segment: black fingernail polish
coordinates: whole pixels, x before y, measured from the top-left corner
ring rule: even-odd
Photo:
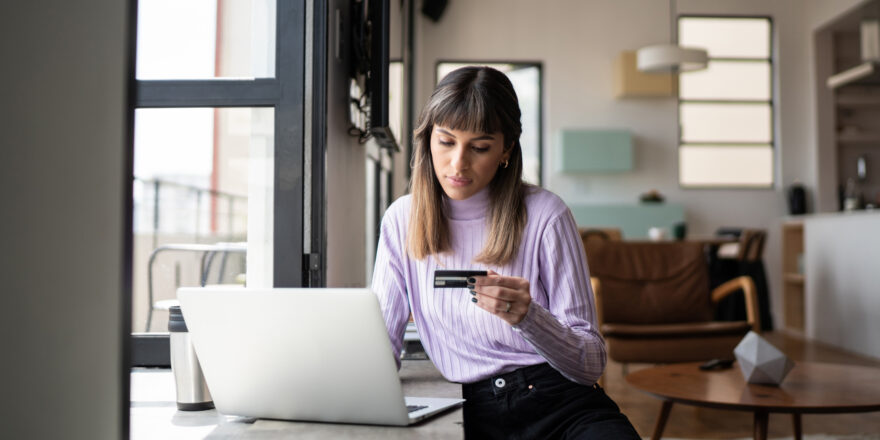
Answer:
[[[468,284],[467,287],[468,289],[473,290],[475,287],[475,285],[473,284]]]
[[[467,282],[471,284],[475,284],[476,280],[474,277],[471,277],[467,279]]]
[[[476,292],[474,290],[470,290],[470,294],[474,296],[476,295]]]
[[[478,299],[474,297],[474,298],[471,299],[472,302],[477,303],[478,301]]]

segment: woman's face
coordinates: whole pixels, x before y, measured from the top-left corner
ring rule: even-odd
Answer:
[[[464,200],[472,196],[487,186],[503,162],[509,158],[509,153],[505,151],[503,134],[499,132],[489,134],[451,129],[451,128],[435,125],[432,130],[430,142],[434,171],[446,195],[453,200]]]

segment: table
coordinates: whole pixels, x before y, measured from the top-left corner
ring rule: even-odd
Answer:
[[[729,236],[690,236],[682,240],[672,239],[668,238],[661,240],[652,240],[641,238],[623,240],[629,243],[670,243],[674,242],[693,243],[698,243],[704,246],[714,246],[716,247],[725,244],[737,243],[740,241],[737,238]]]
[[[237,439],[258,438],[262,440],[295,438],[300,439],[354,438],[375,439],[409,439],[413,438],[448,439],[463,439],[462,410],[458,408],[409,427],[396,427],[299,422],[268,420],[223,415],[214,410],[191,412],[183,412],[176,409],[174,384],[171,369],[135,369],[131,372],[131,440],[152,439]],[[461,386],[445,380],[429,360],[403,360],[400,376],[406,396],[461,397]]]
[[[739,239],[735,237],[729,236],[690,236],[684,239],[685,242],[697,242],[702,244],[705,246],[718,246],[726,244],[738,243]]]
[[[730,369],[718,371],[703,371],[699,369],[700,362],[659,366],[634,372],[626,376],[626,381],[636,388],[664,400],[652,437],[655,440],[660,438],[673,403],[677,403],[721,409],[748,411],[754,412],[754,439],[766,440],[769,413],[790,413],[793,417],[794,439],[802,439],[801,414],[810,413],[844,413],[880,411],[880,369],[860,366],[807,362],[798,363],[779,386],[747,384],[737,363]]]

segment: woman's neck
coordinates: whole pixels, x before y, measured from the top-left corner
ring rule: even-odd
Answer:
[[[447,205],[448,211],[448,215],[451,220],[472,220],[484,218],[487,214],[489,205],[489,188],[487,186],[469,198],[464,200],[454,200],[444,195],[444,199]]]

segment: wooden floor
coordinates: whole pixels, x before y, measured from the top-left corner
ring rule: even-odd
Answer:
[[[752,413],[737,411],[726,411],[682,405],[673,405],[664,433],[663,438],[714,439],[725,439],[751,437],[753,433]],[[650,437],[660,409],[660,400],[632,388],[624,381],[622,364],[609,361],[604,379],[606,392],[617,402],[623,413],[627,415],[642,437]],[[807,341],[799,337],[779,332],[770,332],[763,335],[770,342],[796,361],[810,361],[875,366],[880,368],[880,360],[860,356],[819,343]],[[858,414],[802,415],[802,421],[804,434],[851,435],[880,433],[880,412]],[[785,414],[770,414],[769,437],[792,437],[792,417]],[[628,367],[630,372],[652,365],[631,364]]]

